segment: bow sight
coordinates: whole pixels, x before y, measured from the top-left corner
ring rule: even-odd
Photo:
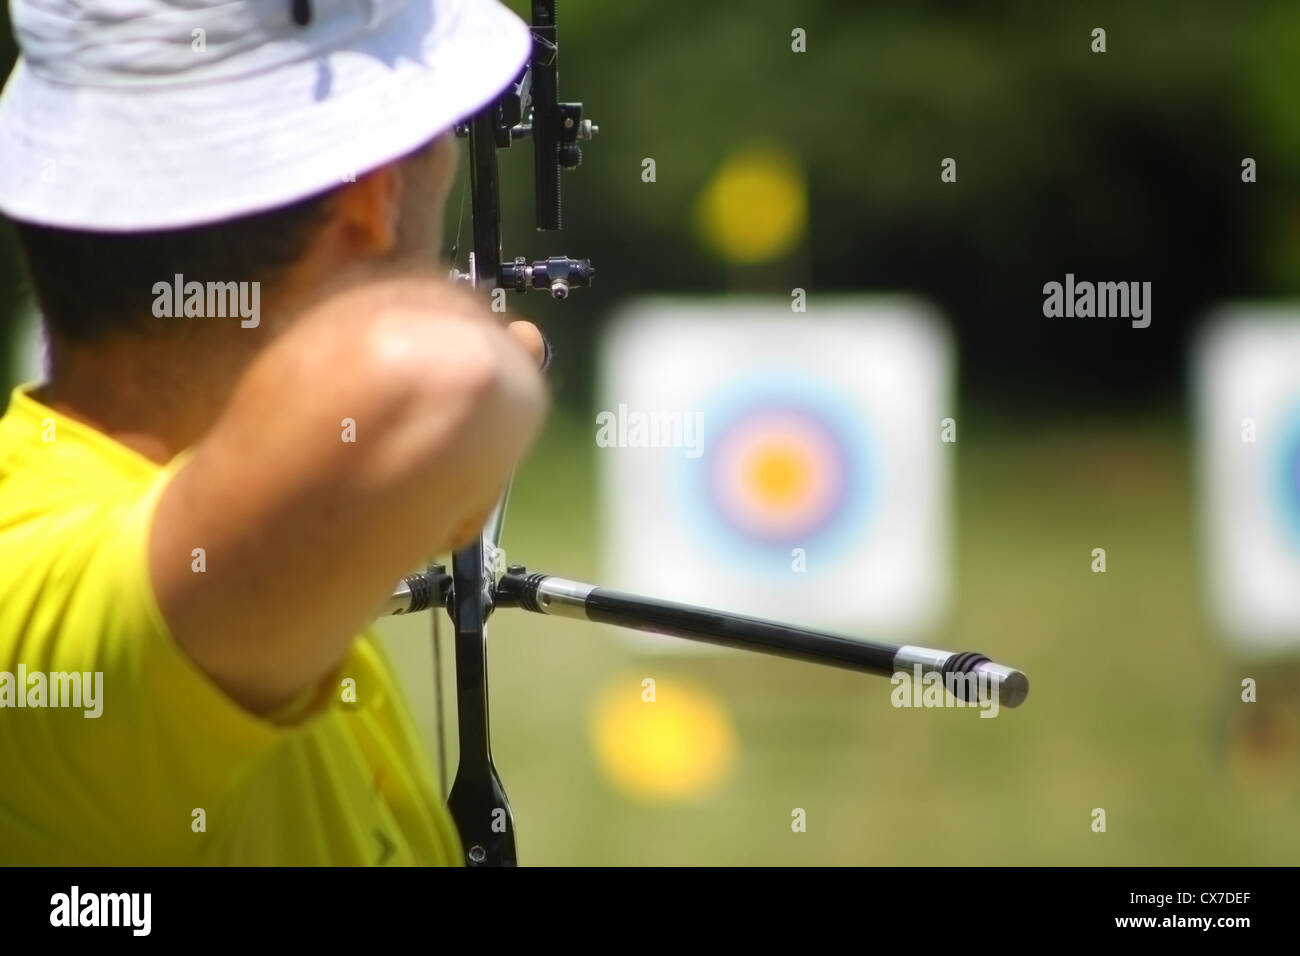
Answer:
[[[561,103],[558,99],[558,54],[554,0],[534,0],[532,7],[532,49],[528,64],[503,95],[467,122],[456,126],[456,135],[469,139],[473,247],[467,272],[454,271],[452,276],[476,287],[500,288],[523,292],[531,288],[548,290],[555,299],[566,299],[571,288],[590,286],[594,272],[590,261],[556,257],[531,262],[519,256],[506,264],[502,264],[497,149],[510,147],[514,140],[531,139],[533,146],[536,229],[543,231],[557,231],[562,225],[561,172],[579,167],[583,155],[578,141],[591,139],[599,129],[582,116],[582,103]]]
[[[1029,692],[1025,675],[979,654],[877,643],[739,615],[618,592],[512,565],[498,579],[499,547],[506,502],[504,495],[476,542],[454,553],[450,575],[442,564],[406,578],[396,587],[381,613],[397,615],[432,609],[440,769],[447,780],[442,723],[442,687],[439,610],[446,608],[454,628],[459,748],[459,763],[447,802],[470,866],[516,865],[514,825],[508,801],[490,754],[485,623],[496,606],[641,630],[886,676],[902,671],[939,675],[950,693],[968,703],[995,695],[1009,708],[1018,705]],[[581,162],[579,142],[597,131],[582,115],[582,104],[558,102],[555,0],[533,0],[532,11],[533,48],[528,65],[504,95],[456,130],[469,140],[474,245],[467,272],[453,271],[453,277],[485,290],[547,289],[557,300],[592,282],[591,262],[556,256],[531,262],[520,256],[502,265],[497,150],[521,138],[533,140],[536,218],[539,230],[557,230],[561,224],[561,173]]]

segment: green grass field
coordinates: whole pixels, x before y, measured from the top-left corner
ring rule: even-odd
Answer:
[[[894,709],[884,679],[739,653],[640,658],[606,628],[504,612],[491,627],[490,679],[495,758],[513,805],[523,864],[1294,864],[1300,857],[1296,670],[1233,662],[1211,630],[1201,601],[1189,448],[1175,426],[1091,424],[983,434],[973,427],[961,435],[956,472],[956,590],[945,625],[928,639],[934,645],[982,651],[1026,670],[1033,686],[1027,704],[990,721],[969,710]],[[592,742],[592,700],[618,679],[633,702],[647,673],[669,694],[679,680],[712,690],[730,713],[739,743],[738,761],[724,784],[704,798],[656,802],[629,796],[604,774]],[[517,482],[504,543],[512,561],[579,579],[599,581],[593,446],[584,425],[558,417]],[[433,727],[427,616],[383,624],[423,727]],[[1248,675],[1258,680],[1260,703],[1240,702],[1240,681]],[[1107,574],[1089,570],[1094,547],[1107,549]],[[807,811],[807,832],[791,832],[795,807]],[[1093,808],[1106,810],[1106,833],[1092,832]]]

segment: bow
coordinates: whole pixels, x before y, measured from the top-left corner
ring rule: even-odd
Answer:
[[[507,494],[498,504],[477,541],[453,554],[450,573],[440,564],[406,578],[395,588],[382,613],[405,614],[432,609],[441,778],[446,780],[439,614],[445,608],[452,622],[460,757],[447,802],[470,866],[513,866],[517,864],[512,811],[491,754],[486,657],[486,621],[494,609],[505,607],[646,631],[884,676],[900,672],[938,674],[952,695],[971,704],[996,696],[1001,704],[1014,708],[1027,697],[1026,675],[977,653],[884,644],[607,589],[513,565],[498,577],[497,570]],[[473,243],[467,270],[452,272],[454,278],[486,291],[544,289],[557,299],[566,299],[572,289],[589,285],[594,274],[590,261],[558,256],[530,262],[523,257],[502,261],[497,150],[525,138],[533,143],[536,223],[540,230],[557,230],[561,224],[561,171],[581,163],[580,140],[590,139],[598,129],[582,117],[582,104],[558,102],[555,0],[532,0],[533,47],[527,67],[499,99],[456,129],[469,140]]]
[[[555,231],[562,225],[560,173],[581,163],[579,140],[591,139],[598,129],[582,117],[582,104],[559,102],[555,0],[532,0],[531,28],[533,43],[530,58],[517,80],[494,102],[456,130],[468,139],[473,240],[468,269],[452,276],[480,289],[521,291],[544,289],[557,299],[566,299],[572,288],[590,285],[594,272],[590,262],[561,256],[530,262],[524,256],[502,263],[497,150],[522,139],[532,140],[534,163],[536,225],[539,230]],[[438,600],[449,610],[454,634],[460,759],[447,803],[462,840],[468,866],[516,864],[513,816],[491,756],[486,661],[486,622],[494,607],[496,562],[508,494],[502,498],[479,540],[454,554],[449,578],[441,568],[430,568]],[[441,653],[437,606],[434,610],[434,647],[442,779],[446,781],[442,705]]]

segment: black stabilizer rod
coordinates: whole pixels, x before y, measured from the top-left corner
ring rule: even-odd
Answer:
[[[625,593],[543,573],[529,573],[521,566],[511,566],[497,583],[493,604],[496,609],[516,607],[535,613],[606,624],[888,677],[898,673],[939,673],[946,688],[958,698],[974,704],[996,692],[1000,705],[1015,708],[1025,701],[1030,685],[1025,674],[976,652],[958,652],[913,645],[885,644],[711,609]],[[448,604],[453,589],[451,578],[440,565],[427,571],[404,578],[380,613],[398,615]]]
[[[874,642],[710,609],[629,594],[542,573],[528,573],[522,566],[512,566],[498,582],[496,607],[515,606],[531,612],[602,623],[889,677],[899,672],[939,673],[950,691],[969,702],[996,692],[1001,706],[1016,707],[1028,697],[1028,678],[1020,671],[994,662],[982,654]]]

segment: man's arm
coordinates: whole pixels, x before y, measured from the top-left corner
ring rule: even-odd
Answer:
[[[534,360],[477,300],[439,282],[404,279],[349,292],[306,315],[261,355],[246,372],[219,420],[170,483],[158,502],[150,536],[150,568],[159,606],[178,644],[229,696],[253,712],[268,712],[329,674],[397,580],[426,557],[473,540],[518,460],[537,437],[548,400]],[[206,571],[191,571],[195,547],[206,552]],[[348,419],[355,423],[355,443],[343,440]]]

